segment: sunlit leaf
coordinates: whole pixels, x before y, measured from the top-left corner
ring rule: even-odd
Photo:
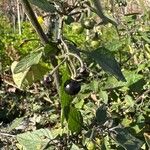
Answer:
[[[14,75],[15,74],[26,71],[27,69],[33,65],[38,64],[42,56],[43,51],[42,53],[42,51],[39,51],[31,53],[19,61],[15,67],[13,71]]]
[[[18,134],[17,136],[17,140],[19,143],[20,144],[25,148],[23,149],[30,150],[44,150],[47,145],[49,142],[51,140],[55,138],[50,131],[51,130],[45,129],[38,129],[40,130],[36,130],[32,132],[27,132],[22,134]]]
[[[113,75],[119,80],[123,81],[127,81],[126,80],[124,76],[121,71],[121,69],[118,63],[114,57],[109,51],[109,50],[104,47],[101,47],[93,51],[87,53],[87,55],[100,65],[104,70],[104,71],[108,72]]]
[[[20,72],[15,74],[14,71],[15,66],[19,63],[15,61],[16,62],[13,62],[11,67],[13,79],[18,88],[24,88],[24,87],[32,85],[35,82],[41,80],[43,76],[47,73],[49,68],[46,66],[42,64],[39,64],[33,65],[26,70],[22,72]]]
[[[77,133],[81,131],[83,122],[83,119],[81,114],[80,111],[79,112],[76,108],[72,107],[70,109],[68,121],[68,127],[70,131],[71,129],[71,132],[77,132]]]
[[[23,81],[25,86],[26,84],[27,86],[27,81],[24,80],[30,68],[29,68],[24,71],[20,72],[16,74],[12,73],[14,72],[14,69],[18,63],[19,62],[14,61],[16,62],[13,62],[11,66],[12,76],[14,81],[18,88],[21,88],[22,86]]]
[[[22,118],[16,118],[9,127],[8,130],[9,132],[14,129],[16,128],[23,122],[24,118],[25,117],[20,117]]]

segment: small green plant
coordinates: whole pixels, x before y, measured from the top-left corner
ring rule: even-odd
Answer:
[[[2,110],[0,108],[0,119],[10,127],[2,128],[0,135],[14,137],[13,145],[19,149],[79,149],[85,149],[89,150],[100,149],[124,149],[129,150],[148,149],[150,144],[149,129],[149,95],[150,91],[149,80],[150,62],[149,64],[150,52],[149,29],[147,19],[147,13],[143,13],[140,17],[138,14],[126,14],[118,17],[113,11],[115,7],[118,12],[120,7],[127,7],[127,1],[115,1],[114,4],[110,4],[113,16],[118,19],[119,23],[107,16],[110,12],[104,11],[100,0],[86,1],[60,1],[34,0],[30,1],[26,0],[21,0],[21,4],[24,8],[26,14],[30,21],[22,22],[22,35],[12,31],[10,27],[0,29],[2,33],[0,40],[2,44],[0,45],[2,57],[3,68],[2,79],[2,89],[0,91]],[[38,20],[35,14],[42,18],[42,21]],[[42,16],[41,10],[47,14]],[[13,89],[9,88],[11,84]],[[34,6],[37,10],[33,10]],[[5,34],[6,30],[9,34]],[[9,76],[9,80],[5,77]]]

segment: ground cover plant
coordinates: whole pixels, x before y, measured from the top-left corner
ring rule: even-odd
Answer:
[[[148,150],[150,146],[150,60],[150,2],[146,0],[131,1],[129,0],[67,0],[22,0],[18,1],[10,0],[0,1],[0,88],[0,149],[7,149],[34,150],[51,150],[55,149],[74,150],[84,149],[91,150],[100,149],[105,150],[119,150],[123,149],[128,150]]]

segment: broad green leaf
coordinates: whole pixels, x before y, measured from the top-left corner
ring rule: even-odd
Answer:
[[[70,110],[68,120],[68,127],[71,132],[74,132],[79,133],[81,131],[83,122],[83,119],[81,114],[80,111],[79,111],[75,108],[74,107],[70,107]]]
[[[18,88],[22,88],[22,84],[24,81],[24,85],[27,85],[27,81],[25,80],[24,80],[30,68],[27,69],[27,70],[20,72],[16,74],[14,74],[14,69],[18,63],[19,62],[14,61],[11,66],[12,75],[14,82],[17,86]]]
[[[49,70],[49,68],[43,64],[41,63],[34,65],[31,66],[25,78],[28,82],[28,85],[30,85],[34,83],[35,82],[40,81],[43,77]]]
[[[13,79],[18,88],[24,88],[24,87],[32,85],[33,83],[42,79],[42,78],[47,72],[49,68],[46,66],[42,64],[39,64],[33,65],[23,72],[20,72],[16,74],[14,74],[14,70],[15,66],[19,63],[15,61],[16,62],[13,62],[11,67]]]
[[[103,105],[99,107],[96,111],[96,119],[100,125],[102,125],[106,122],[108,118],[107,117],[107,109],[105,105],[103,103]]]
[[[104,89],[110,88],[123,87],[125,86],[128,87],[132,88],[132,85],[134,85],[140,81],[141,79],[142,81],[143,75],[139,74],[134,71],[130,71],[126,70],[125,72],[124,70],[124,74],[126,77],[127,82],[119,82],[121,81],[117,82],[117,80],[115,78],[109,77],[107,81],[106,82]],[[136,86],[136,87],[134,86],[135,88],[139,88]],[[142,85],[141,83],[140,85]]]
[[[112,139],[113,139],[121,146],[125,149],[128,150],[139,150],[143,144],[143,141],[140,140],[131,135],[127,130],[120,125],[119,126],[112,129],[111,130],[110,135]]]
[[[22,145],[24,148],[24,150],[44,150],[49,142],[51,140],[55,138],[52,134],[50,130],[46,129],[38,129],[40,130],[36,130],[32,132],[27,132],[22,134],[18,134],[17,136],[17,140],[21,146]]]
[[[30,2],[38,7],[43,10],[47,12],[54,13],[56,10],[54,6],[55,5],[49,4],[51,3],[46,0],[41,0],[43,1],[39,0],[30,0]]]
[[[22,121],[23,123],[24,117],[20,117],[22,118],[16,118],[9,127],[8,129],[8,133],[9,132],[14,129],[21,125]]]
[[[150,135],[146,133],[144,133],[144,137],[149,149],[150,149]]]
[[[114,57],[109,51],[109,50],[104,47],[101,47],[93,51],[87,53],[87,55],[99,64],[104,70],[104,71],[108,72],[113,75],[119,80],[123,81],[127,81],[126,80],[124,76],[121,71],[121,69],[118,63]]]
[[[31,53],[19,61],[15,67],[13,71],[14,75],[15,74],[26,71],[27,69],[33,65],[38,64],[42,56],[43,51],[42,53],[42,51],[39,51]]]
[[[64,90],[64,84],[66,81],[66,80],[70,79],[70,73],[67,67],[65,66],[61,71],[63,76],[62,77],[62,83],[60,89],[59,93],[60,92],[61,103],[62,115],[61,121],[62,123],[64,119],[68,120],[68,116],[70,109],[70,105],[73,99],[73,97],[67,94]]]

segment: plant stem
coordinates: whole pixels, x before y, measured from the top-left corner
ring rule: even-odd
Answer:
[[[150,93],[150,89],[147,89],[144,93],[137,98],[136,99],[136,103],[138,103],[143,99],[147,96],[145,95],[148,95]]]
[[[94,5],[98,16],[102,19],[102,23],[105,23],[103,24],[107,23],[106,24],[109,23],[113,24],[116,28],[117,24],[117,23],[106,16],[104,14],[101,2],[101,0],[93,0]]]
[[[21,36],[21,24],[20,15],[20,11],[19,0],[17,0],[17,10],[18,22],[18,27],[19,33]]]
[[[8,134],[9,133],[4,133],[0,132],[1,137],[2,136],[6,136],[16,138],[16,135]]]
[[[39,36],[39,37],[44,45],[49,43],[48,39],[45,34],[36,17],[35,14],[32,9],[28,0],[21,0],[22,5],[24,6],[25,12],[27,15],[31,23],[32,24],[36,31]]]

